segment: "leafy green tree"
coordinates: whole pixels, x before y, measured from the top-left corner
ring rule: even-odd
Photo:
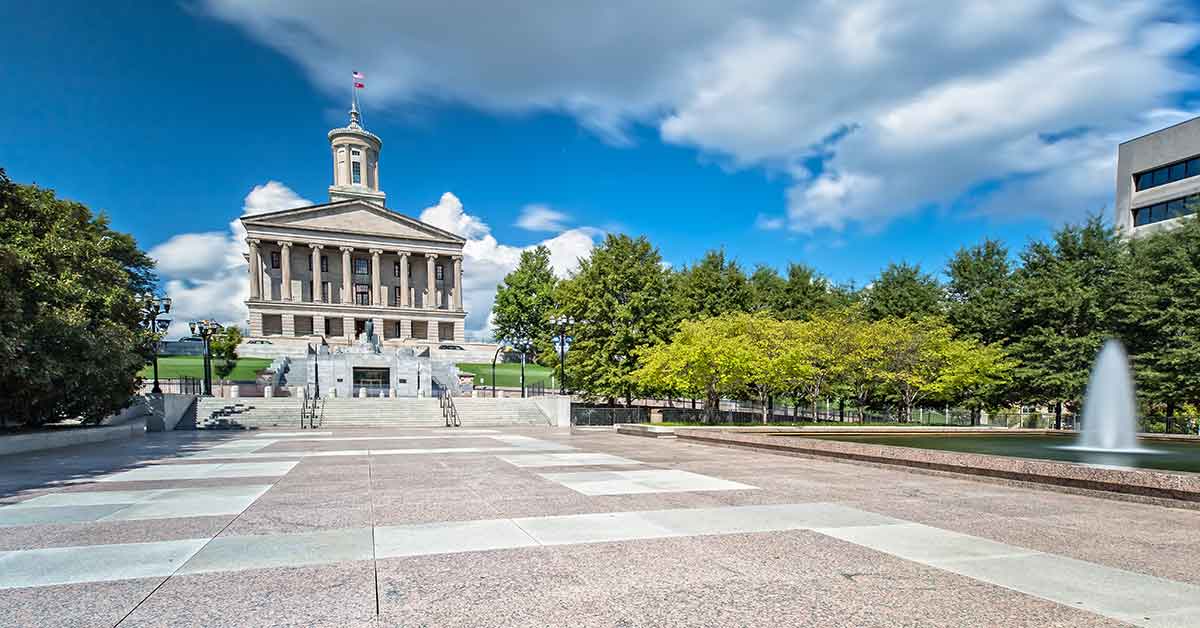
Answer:
[[[0,169],[0,422],[10,418],[30,426],[75,417],[96,422],[124,407],[140,385],[138,373],[150,355],[154,336],[143,324],[144,295],[154,286],[153,263],[137,246],[132,236],[112,230],[105,215],[94,216],[85,205],[57,198],[51,190],[15,184]]]
[[[1093,216],[1081,225],[1067,225],[1055,233],[1051,242],[1031,242],[1021,254],[1022,266],[1015,274],[1015,306],[1010,353],[1020,364],[1014,375],[1023,400],[1053,403],[1060,418],[1063,404],[1077,402],[1083,395],[1093,361],[1104,340],[1114,334],[1116,305],[1122,298],[1118,291],[1121,270],[1127,259],[1125,249],[1111,228],[1106,227],[1098,216]]]
[[[1134,239],[1129,242],[1129,259],[1117,281],[1121,283],[1115,290],[1122,296],[1114,305],[1119,334],[1127,345],[1138,381],[1138,393],[1145,401],[1165,407],[1167,416],[1172,417],[1179,406],[1200,402],[1200,327],[1197,323],[1197,314],[1200,310],[1200,220],[1185,220],[1177,229]]]
[[[824,277],[810,267],[803,264],[792,263],[788,265],[787,279],[780,299],[773,309],[780,318],[790,320],[803,320],[809,318],[813,313],[826,310],[845,303],[844,295]]]
[[[749,280],[751,311],[777,313],[783,309],[784,295],[787,283],[774,268],[764,265],[758,265]]]
[[[966,406],[970,412],[973,425],[978,424],[982,410],[999,406],[1006,398],[1017,363],[1008,357],[999,344],[984,345],[972,338],[954,340],[946,347],[947,362],[945,371],[941,377],[942,395],[945,400]]]
[[[953,337],[953,329],[943,321],[935,317],[887,319],[877,322],[880,333],[878,339],[882,340],[882,374],[885,385],[894,396],[905,420],[911,420],[913,409],[919,401],[947,393],[951,382],[947,378],[953,360],[957,353]]]
[[[628,375],[637,368],[638,350],[664,341],[672,332],[674,319],[668,293],[668,271],[664,269],[659,252],[643,237],[610,234],[560,287],[560,311],[574,321],[571,327],[572,344],[567,357],[567,365],[573,384],[588,398],[606,398],[610,401],[622,396],[629,404],[636,389]]]
[[[672,299],[678,320],[696,320],[721,315],[729,312],[746,311],[751,307],[751,289],[746,277],[736,262],[725,258],[724,251],[714,250],[708,252],[693,266],[684,268],[673,276],[671,284]]]
[[[210,340],[210,351],[215,362],[214,369],[219,379],[226,379],[236,366],[238,358],[237,349],[243,340],[244,335],[239,327],[229,326],[224,328]]]
[[[630,381],[641,390],[668,388],[703,399],[705,422],[714,420],[721,398],[739,395],[757,383],[767,390],[771,384],[762,380],[776,375],[763,365],[765,361],[758,351],[761,346],[751,346],[748,337],[770,335],[770,330],[755,327],[754,322],[770,320],[745,314],[735,314],[692,321],[684,320],[670,341],[638,350],[640,366],[629,374]],[[783,343],[775,343],[777,350]]]
[[[546,246],[540,245],[533,249],[522,251],[517,268],[505,276],[502,284],[498,287],[492,311],[492,320],[497,340],[521,347],[537,356],[542,356],[539,361],[554,354],[554,336],[556,332],[551,320],[555,310],[555,292],[558,280],[554,274],[550,262],[550,251]]]
[[[977,245],[959,249],[947,265],[946,304],[947,321],[961,334],[988,343],[1005,341],[1012,323],[1012,312],[1014,305],[1015,284],[1007,248],[1000,242],[988,239]]]
[[[886,318],[897,318],[933,316],[942,314],[944,296],[942,287],[934,277],[921,271],[920,265],[890,263],[864,292],[864,312],[871,320],[882,320]]]

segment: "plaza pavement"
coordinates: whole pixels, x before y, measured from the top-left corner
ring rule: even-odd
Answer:
[[[0,458],[0,626],[570,626],[1200,626],[1200,512],[955,477],[597,432],[577,434],[549,428],[483,430],[387,430],[152,434],[140,439]]]

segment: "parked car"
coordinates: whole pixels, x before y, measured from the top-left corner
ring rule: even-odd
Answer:
[[[202,343],[203,339],[198,336],[191,336],[187,337],[183,337],[178,340],[178,342],[193,342]]]
[[[443,344],[438,347],[441,350],[449,350],[464,351],[465,349],[459,345],[447,344]]]
[[[256,345],[270,345],[274,344],[271,341],[263,339],[255,339],[247,341],[247,344]]]

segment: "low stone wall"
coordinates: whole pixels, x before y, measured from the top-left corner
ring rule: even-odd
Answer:
[[[1162,499],[1178,500],[1200,507],[1200,474],[1142,469],[1112,468],[1065,462],[839,441],[810,439],[793,436],[782,437],[763,433],[685,428],[675,428],[677,439],[714,445],[756,448],[784,454],[828,457],[957,473]]]
[[[140,421],[130,421],[119,425],[66,428],[0,437],[0,456],[101,442],[145,436],[145,425]]]

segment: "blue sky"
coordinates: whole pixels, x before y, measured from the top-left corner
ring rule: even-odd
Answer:
[[[1017,247],[1062,223],[1111,205],[1116,142],[1194,115],[1197,23],[1188,3],[1030,2],[1004,7],[954,2],[915,9],[883,0],[848,8],[768,2],[732,15],[724,2],[662,2],[633,11],[532,2],[366,8],[359,3],[211,1],[199,2],[11,4],[0,10],[1,164],[17,182],[35,182],[104,212],[161,259],[165,285],[193,315],[237,319],[239,293],[214,306],[214,297],[243,281],[229,223],[260,202],[324,201],[329,180],[327,129],[345,122],[351,69],[367,72],[363,122],[384,139],[381,178],[392,210],[444,220],[478,242],[468,328],[483,333],[492,289],[519,249],[576,230],[560,241],[562,257],[582,252],[604,230],[647,235],[677,267],[718,246],[746,266],[804,261],[837,281],[867,282],[887,262],[906,260],[938,272],[953,250],[988,236]],[[544,231],[518,226],[533,205],[562,216]],[[247,197],[270,181],[282,183],[253,200]],[[211,260],[218,270],[199,269],[196,260]]]

